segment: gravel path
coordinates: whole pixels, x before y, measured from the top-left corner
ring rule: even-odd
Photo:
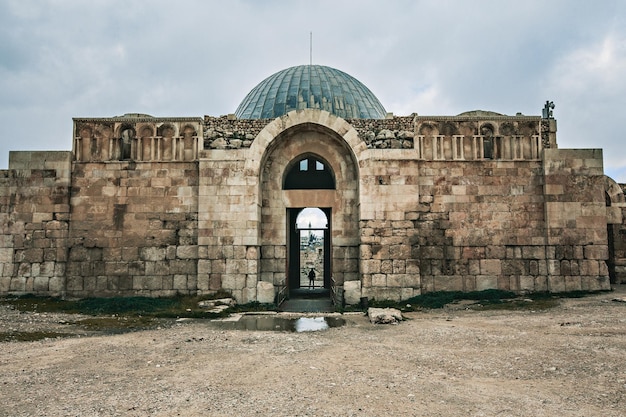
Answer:
[[[221,330],[207,321],[182,321],[162,328],[110,336],[86,336],[35,341],[0,343],[0,416],[400,416],[624,416],[626,408],[626,303],[611,300],[626,295],[626,288],[620,287],[617,291],[580,299],[562,300],[558,307],[541,311],[471,311],[457,305],[446,309],[412,313],[400,325],[372,325],[361,315],[345,315],[346,326],[307,333],[260,331]],[[70,315],[20,313],[0,304],[0,333],[11,329],[63,331]]]

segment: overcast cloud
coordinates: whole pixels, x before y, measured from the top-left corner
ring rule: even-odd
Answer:
[[[626,182],[626,165],[622,121],[626,111],[626,1],[557,0],[387,1],[251,1],[228,1],[0,0],[0,168],[8,167],[8,150],[71,150],[72,117],[106,117],[131,113],[145,113],[157,116],[217,116],[234,112],[240,101],[259,81],[284,68],[309,63],[309,33],[313,31],[313,62],[343,70],[368,86],[388,110],[397,115],[453,115],[476,108],[510,114],[540,115],[546,99],[556,102],[557,140],[560,148],[604,148],[605,172],[620,182]]]

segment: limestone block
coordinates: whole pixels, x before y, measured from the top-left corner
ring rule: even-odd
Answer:
[[[500,259],[481,259],[480,262],[480,267],[481,275],[493,275],[497,276],[502,274],[502,267]]]
[[[522,249],[522,257],[525,259],[545,259],[546,257],[545,251],[545,247],[543,246],[523,246]]]
[[[11,248],[0,248],[0,263],[9,263],[13,262],[13,249]]]
[[[166,256],[166,248],[156,247],[145,247],[140,249],[140,259],[147,261],[161,261],[165,260]]]
[[[132,286],[133,290],[141,290],[145,289],[145,277],[143,276],[134,276]]]
[[[11,277],[1,276],[0,279],[0,293],[6,293],[9,291],[11,283]]]
[[[371,277],[371,286],[378,287],[383,287],[387,286],[387,275],[385,274],[379,273],[377,274],[372,274]]]
[[[561,293],[566,291],[565,282],[565,277],[561,276],[549,276],[548,279],[548,284],[550,292],[555,293]]]
[[[387,260],[385,260],[381,261],[381,263],[380,272],[383,274],[389,274],[393,273],[393,261],[389,259]]]
[[[420,273],[420,264],[419,260],[414,259],[410,259],[406,261],[406,267],[405,272],[418,278]]]
[[[47,292],[49,288],[48,283],[50,282],[49,281],[48,277],[35,277],[34,280],[33,287],[34,291],[39,292]]]
[[[344,300],[347,305],[355,305],[359,304],[362,295],[361,288],[361,281],[345,281],[344,284]]]
[[[580,276],[565,276],[565,291],[578,291],[582,290],[582,281]]]
[[[222,288],[230,290],[240,290],[245,288],[246,278],[246,274],[240,274],[233,273],[227,274],[222,275]]]
[[[201,275],[207,274],[211,272],[211,261],[209,260],[202,259],[198,261],[198,274]]]
[[[438,275],[433,277],[433,283],[435,291],[463,291],[464,280],[462,276],[458,276],[452,275],[453,276],[442,275]]]
[[[198,255],[198,250],[197,246],[193,245],[194,246],[178,246],[176,250],[176,257],[179,259],[197,259]]]
[[[548,260],[547,264],[548,270],[548,274],[552,276],[556,276],[561,275],[560,268],[561,265],[559,260]]]
[[[541,275],[536,277],[535,278],[535,284],[534,291],[539,292],[547,292],[548,290],[548,277],[545,275]]]
[[[187,282],[187,275],[179,274],[173,276],[173,282],[172,286],[174,290],[185,291],[188,289]]]
[[[163,285],[163,281],[162,276],[158,275],[160,276],[145,276],[144,280],[145,286],[146,289],[151,290],[161,290]]]
[[[531,260],[529,263],[529,273],[531,276],[535,276],[539,274],[539,266],[538,261],[534,260]]]
[[[167,260],[171,260],[176,259],[177,247],[178,246],[172,245],[171,245],[166,248],[166,258]],[[124,258],[124,253],[123,256]]]
[[[84,281],[83,277],[79,276],[71,276],[67,277],[67,290],[70,291],[77,291],[82,290],[84,285]]]
[[[275,295],[275,289],[274,285],[270,282],[262,281],[258,281],[256,288],[256,301],[263,304],[269,304],[274,303]]]
[[[395,324],[403,320],[400,310],[392,308],[368,308],[368,316],[370,319],[371,323],[378,324]]]
[[[535,280],[534,276],[520,276],[519,279],[519,290],[523,292],[533,292],[535,287]]]
[[[373,274],[380,273],[381,267],[381,261],[377,260],[363,260],[362,263],[362,267],[361,269],[362,273],[367,274]]]
[[[401,288],[401,300],[407,300],[411,298],[420,294],[420,290],[412,287]],[[419,284],[418,282],[418,287],[416,288],[419,288]]]
[[[584,247],[584,259],[592,259],[603,260],[608,259],[608,247],[603,245],[589,245]]]
[[[498,281],[497,277],[493,276],[487,276],[481,275],[476,277],[476,290],[478,291],[482,291],[490,289],[497,289],[498,287]]]
[[[187,275],[187,289],[193,291],[195,291],[198,287],[198,275],[196,274],[192,274],[194,275]]]

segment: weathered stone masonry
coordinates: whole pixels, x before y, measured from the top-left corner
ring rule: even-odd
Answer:
[[[428,291],[451,290],[467,291],[497,288],[521,292],[609,289],[610,282],[626,282],[626,206],[623,189],[603,173],[601,149],[557,149],[555,120],[474,112],[452,117],[418,116],[344,120],[323,110],[298,110],[276,119],[241,120],[231,116],[195,118],[156,118],[140,115],[101,119],[74,119],[73,152],[11,152],[9,169],[0,172],[0,294],[19,293],[78,296],[205,294],[225,289],[241,301],[272,302],[277,291],[289,280],[288,222],[290,208],[321,207],[331,211],[331,263],[333,282],[342,289],[347,303],[357,303],[361,297],[400,300]],[[303,155],[315,155],[332,170],[337,187],[332,190],[284,190],[283,181],[288,168]]]

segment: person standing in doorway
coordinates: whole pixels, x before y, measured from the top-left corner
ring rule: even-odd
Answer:
[[[309,288],[313,288],[315,287],[315,283],[314,283],[316,275],[314,270],[312,267],[309,273],[308,272],[309,284]]]

